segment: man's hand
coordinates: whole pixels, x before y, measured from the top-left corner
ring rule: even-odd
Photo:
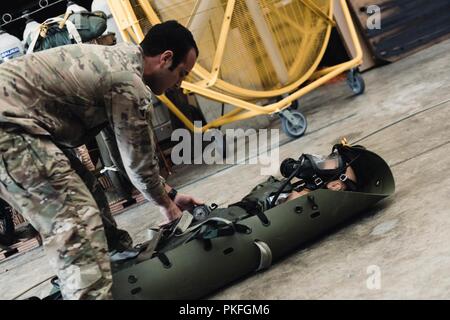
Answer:
[[[177,194],[174,200],[175,204],[177,205],[179,209],[183,211],[186,210],[190,211],[192,210],[194,206],[204,204],[204,202],[189,195],[181,194]]]
[[[172,201],[169,202],[171,203],[167,205],[169,206],[160,206],[160,210],[163,215],[167,218],[167,221],[163,224],[170,222],[179,218],[182,216],[182,212],[178,206]]]

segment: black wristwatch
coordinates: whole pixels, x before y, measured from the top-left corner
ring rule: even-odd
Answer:
[[[170,198],[173,202],[177,194],[178,193],[176,189],[172,188],[168,193],[169,198]]]

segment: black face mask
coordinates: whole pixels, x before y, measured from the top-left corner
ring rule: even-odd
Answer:
[[[270,207],[275,206],[276,201],[284,189],[291,181],[295,177],[301,180],[293,184],[294,188],[299,187],[306,188],[310,190],[314,190],[322,188],[332,181],[338,179],[345,183],[347,187],[346,191],[357,191],[359,188],[358,184],[347,177],[345,173],[348,167],[360,157],[360,151],[366,149],[362,146],[349,147],[348,145],[341,143],[333,146],[331,154],[327,157],[317,156],[309,154],[302,154],[298,161],[291,158],[286,159],[281,163],[280,172],[286,179],[282,185],[272,198],[270,203]]]
[[[283,161],[280,168],[281,174],[286,178],[291,178],[296,177],[304,181],[306,185],[305,187],[312,190],[320,188],[326,183],[332,180],[340,179],[345,182],[347,180],[344,173],[345,173],[347,167],[343,158],[336,151],[326,157],[308,154],[304,154],[297,160],[289,158]]]
[[[345,164],[343,159],[338,153],[333,153],[326,157],[308,154],[304,154],[297,160],[290,158],[287,159],[282,162],[280,169],[282,175],[287,178],[295,171],[298,172],[294,175],[300,179],[308,179],[315,175],[325,178],[330,178],[342,172],[345,168]]]

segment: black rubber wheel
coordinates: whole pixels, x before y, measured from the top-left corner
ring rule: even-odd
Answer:
[[[15,228],[12,216],[12,211],[8,204],[0,199],[0,244],[8,246],[9,245],[13,244],[14,238]]]
[[[283,116],[281,116],[282,129],[286,134],[287,135],[292,138],[298,138],[302,136],[305,132],[307,128],[307,121],[305,116],[300,112],[296,110],[290,110],[292,116],[296,118],[297,119],[299,123],[295,125],[288,120],[288,119]]]
[[[359,71],[349,71],[347,77],[347,82],[352,91],[355,95],[359,95],[365,92],[365,82]]]

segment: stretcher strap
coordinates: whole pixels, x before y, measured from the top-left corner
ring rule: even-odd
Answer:
[[[188,229],[191,224],[193,220],[193,215],[187,211],[183,211],[183,213],[181,217],[178,221],[174,229],[174,232],[184,233]]]
[[[209,218],[200,223],[190,227],[184,230],[182,233],[176,234],[176,236],[183,236],[189,233],[191,233],[202,227],[204,225],[221,223],[227,225],[232,226],[235,224],[231,221],[223,218],[217,217],[213,217]]]
[[[270,224],[268,217],[264,214],[262,206],[256,201],[251,201],[243,199],[245,200],[238,202],[231,205],[229,206],[237,206],[243,209],[248,213],[252,215],[256,215],[261,221],[265,226],[266,226]]]
[[[146,232],[148,232],[148,237],[149,239],[145,245],[144,249],[140,252],[138,259],[138,261],[143,261],[151,258],[156,251],[156,249],[159,243],[160,238],[162,237],[162,233],[163,233],[161,229],[150,229]]]
[[[197,237],[203,239],[211,239],[224,236],[228,236],[232,235],[236,233],[248,233],[250,230],[250,228],[244,225],[234,223],[233,225],[217,226],[211,227],[206,227],[198,233]]]

